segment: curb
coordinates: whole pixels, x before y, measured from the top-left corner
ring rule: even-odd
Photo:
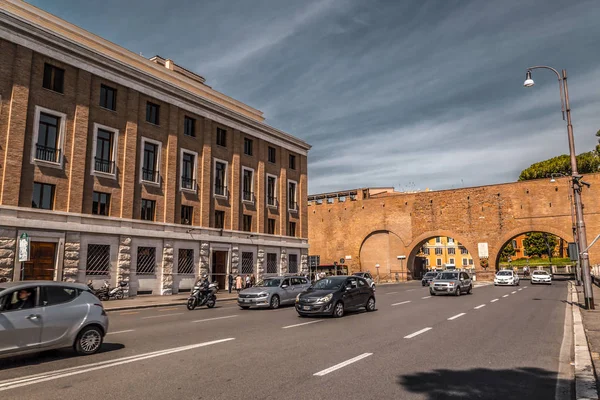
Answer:
[[[105,308],[105,312],[110,312],[130,310],[136,309],[155,308],[172,306],[187,305],[187,300],[183,301],[180,301],[167,303],[145,304],[118,307],[110,308]],[[236,301],[238,298],[226,298],[219,300],[217,297],[217,302],[227,302]]]
[[[579,305],[577,292],[571,283],[571,304],[573,316],[574,359],[575,369],[574,373],[575,377],[575,398],[579,400],[594,399],[599,399],[596,384],[596,379],[595,375],[589,347],[583,325],[581,311]]]

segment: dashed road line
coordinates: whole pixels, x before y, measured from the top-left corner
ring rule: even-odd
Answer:
[[[171,311],[175,310],[179,310],[181,308],[175,307],[171,308],[162,308],[157,310],[158,312]]]
[[[513,294],[517,293],[517,291],[512,291],[511,294]]]
[[[529,286],[525,286],[525,287],[522,288],[525,289]]]
[[[520,288],[517,290],[520,291],[524,289]]]
[[[418,331],[408,335],[403,338],[408,339],[409,339],[419,335],[428,331],[432,329],[432,327],[428,327],[423,329],[422,329]]]
[[[302,323],[291,325],[285,326],[281,328],[283,329],[287,329],[300,326],[322,322],[324,321],[322,320],[317,320],[313,321]]]
[[[384,294],[395,294],[399,293],[396,291],[394,292],[389,292]]]
[[[323,376],[344,367],[365,358],[370,356],[374,353],[363,353],[363,354],[343,362],[335,365],[331,367],[318,372],[312,375],[315,376]]]
[[[112,332],[108,332],[107,335],[117,334],[133,332],[135,330],[131,329],[128,329],[130,330],[124,330]]]
[[[409,303],[412,301],[404,301],[402,302],[391,304],[391,306],[395,306]]]
[[[229,316],[217,317],[191,321],[193,323],[205,322],[210,321],[225,319],[233,318],[239,316],[237,315],[231,315]]]
[[[422,297],[422,299],[427,299],[433,297],[431,296],[424,296],[426,297]]]
[[[447,319],[449,320],[453,320],[465,315],[467,314],[465,313],[460,313],[458,314],[453,316]]]
[[[173,313],[171,314],[165,314],[161,315],[153,316],[142,317],[141,319],[149,319],[165,317],[171,316],[182,315],[185,313]]]
[[[491,303],[495,302],[499,300],[497,297],[496,299],[494,299],[490,301]]]
[[[139,314],[139,312],[122,312],[124,313],[119,313],[119,315],[130,315]]]
[[[510,294],[506,294],[501,297],[505,298],[509,296],[509,295]]]
[[[473,308],[475,309],[479,309],[486,306],[486,304],[482,304],[480,305]]]

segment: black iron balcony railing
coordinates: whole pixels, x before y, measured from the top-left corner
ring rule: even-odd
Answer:
[[[36,143],[36,159],[44,161],[52,162],[57,163],[60,159],[61,150],[57,148],[44,146]]]
[[[181,187],[184,189],[195,190],[196,186],[196,180],[185,176],[182,176],[181,179]]]
[[[221,185],[215,184],[215,195],[223,196],[227,196],[227,188],[225,185]]]
[[[277,200],[275,196],[267,196],[267,205],[272,206],[276,206],[277,204]]]
[[[292,211],[297,211],[297,202],[293,201],[294,200],[289,200],[288,203],[288,209]]]
[[[253,202],[254,200],[254,195],[252,191],[244,191],[246,190],[242,191],[242,200],[248,202]]]
[[[100,172],[109,174],[113,174],[114,172],[114,165],[115,165],[114,161],[109,160],[96,157],[95,158],[94,169],[96,172]]]
[[[158,172],[157,170],[151,169],[142,168],[142,180],[150,182],[157,182]]]

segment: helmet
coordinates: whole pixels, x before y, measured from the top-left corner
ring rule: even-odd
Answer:
[[[203,274],[202,277],[203,279],[207,279],[208,278],[207,274]]]

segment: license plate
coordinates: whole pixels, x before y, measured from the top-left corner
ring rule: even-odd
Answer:
[[[309,310],[312,308],[309,306],[303,306],[303,310]]]

